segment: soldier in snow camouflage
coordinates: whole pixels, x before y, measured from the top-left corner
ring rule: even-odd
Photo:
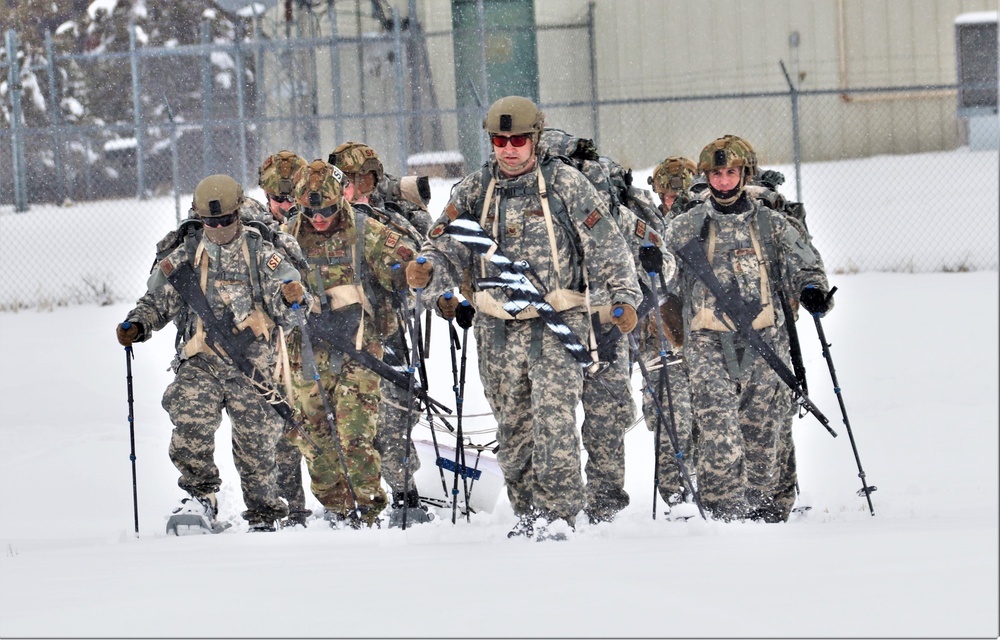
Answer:
[[[211,518],[217,510],[215,495],[222,483],[214,459],[214,438],[224,407],[232,422],[233,452],[247,510],[242,514],[253,530],[273,530],[275,521],[288,512],[275,493],[275,444],[281,433],[281,423],[251,382],[227,359],[221,358],[208,345],[202,323],[166,279],[175,266],[189,261],[200,276],[203,290],[217,318],[230,311],[239,328],[250,327],[258,337],[245,354],[259,371],[269,378],[275,366],[274,346],[277,339],[275,324],[289,329],[295,322],[289,301],[306,300],[294,267],[253,229],[244,227],[238,212],[243,202],[242,188],[229,176],[209,176],[195,190],[193,208],[204,225],[203,234],[181,243],[160,261],[148,281],[147,292],[127,316],[130,328],[117,327],[119,343],[142,342],[184,311],[174,368],[176,376],[164,394],[162,404],[174,425],[169,454],[181,474],[177,484],[195,499],[211,505]]]
[[[427,263],[411,262],[407,270],[408,283],[434,299],[471,277],[473,282],[493,269],[445,231],[449,222],[463,215],[480,222],[511,260],[528,260],[539,280],[540,288],[576,335],[586,341],[589,329],[584,295],[586,270],[591,290],[606,289],[614,306],[623,309],[615,321],[622,331],[630,331],[635,325],[635,309],[641,296],[627,248],[593,186],[580,172],[560,161],[536,154],[544,116],[529,99],[511,95],[491,105],[483,125],[493,144],[493,155],[485,168],[467,177],[454,188],[450,202],[429,234],[422,251]],[[501,307],[505,294],[474,290],[472,300],[477,310],[474,327],[484,391],[498,421],[499,461],[518,523],[509,536],[526,535],[546,539],[554,529],[569,529],[585,502],[575,410],[583,390],[583,370],[549,328],[533,313],[525,311],[512,319]]]
[[[778,456],[781,427],[787,416],[791,395],[777,375],[716,311],[716,299],[698,277],[681,265],[676,291],[682,298],[685,329],[684,350],[690,373],[694,419],[700,430],[696,463],[699,489],[704,506],[717,518],[727,520],[750,518],[770,521],[779,474]],[[769,254],[778,260],[790,283],[809,310],[824,314],[830,307],[825,302],[828,285],[819,257],[787,219],[746,196],[745,186],[752,177],[754,165],[748,160],[748,144],[731,135],[708,144],[700,155],[699,168],[708,176],[710,199],[672,220],[667,231],[667,247],[675,250],[694,238],[703,237],[708,260],[722,285],[738,291],[742,299],[759,302],[762,309],[752,325],[780,356],[787,358],[788,349],[782,325],[787,321],[775,299],[774,283],[769,276]]]

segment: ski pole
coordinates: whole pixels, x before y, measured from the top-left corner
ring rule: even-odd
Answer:
[[[354,507],[354,516],[358,523],[361,524],[361,510],[346,461],[335,415],[321,380],[316,363],[310,336],[304,311],[299,303],[295,303],[291,306],[296,312],[301,334],[303,364],[307,364],[312,368],[314,381],[317,385],[319,394],[326,412],[326,419],[331,430],[331,434],[337,448],[337,452]]]
[[[137,503],[137,487],[135,441],[134,426],[134,408],[133,381],[131,360],[135,357],[131,345],[125,347],[126,361],[126,368],[128,415],[128,419],[130,435],[130,456],[132,479],[133,499],[134,529],[137,539],[139,534],[139,527]],[[127,330],[131,327],[131,323],[126,321],[121,324],[122,328]]]
[[[822,346],[823,355],[827,363],[836,396],[838,400],[843,419],[849,438],[858,469],[858,475],[862,483],[862,489],[858,491],[858,495],[866,498],[872,517],[875,513],[870,495],[877,490],[877,486],[869,486],[866,481],[866,475],[863,469],[859,454],[849,419],[832,359],[829,349],[831,345],[827,342],[820,318],[820,314],[812,314],[820,342]],[[826,296],[828,301],[837,289],[837,287],[833,287]]]
[[[466,376],[468,333],[475,311],[468,300],[463,300],[456,311],[456,322],[463,329],[461,348],[462,353],[460,371],[456,393],[456,412],[457,430],[456,441],[455,476],[453,490],[453,525],[456,518],[458,471],[461,467],[462,473],[465,503],[465,514],[468,522],[470,522],[470,492],[466,462],[462,425]],[[452,353],[453,369],[454,367],[454,349]]]

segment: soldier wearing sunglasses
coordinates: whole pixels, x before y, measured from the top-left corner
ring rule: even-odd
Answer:
[[[608,209],[588,179],[576,169],[537,151],[545,117],[531,99],[510,95],[492,104],[482,124],[494,148],[486,167],[464,178],[453,190],[451,200],[431,231],[421,251],[426,263],[411,262],[407,269],[408,284],[432,300],[468,280],[473,285],[462,288],[476,308],[474,327],[484,390],[498,422],[499,462],[504,475],[511,504],[519,519],[509,538],[563,539],[572,532],[577,514],[586,505],[575,411],[583,390],[583,371],[554,333],[535,314],[523,311],[513,318],[503,310],[504,294],[476,290],[475,282],[484,276],[494,276],[492,268],[449,235],[447,225],[460,216],[478,221],[510,260],[527,260],[537,276],[537,286],[578,337],[588,336],[587,287],[606,290],[613,306],[622,310],[614,321],[623,332],[632,331],[636,322],[635,308],[641,298],[635,268],[626,243],[610,219]]]

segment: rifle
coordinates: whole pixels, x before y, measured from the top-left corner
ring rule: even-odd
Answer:
[[[691,239],[676,252],[716,297],[720,319],[727,324],[746,340],[789,388],[793,391],[795,399],[804,409],[813,414],[833,437],[837,437],[836,432],[829,426],[829,420],[810,399],[796,379],[794,374],[775,351],[764,341],[752,326],[753,320],[760,311],[760,303],[756,301],[756,309],[752,308],[738,293],[725,289],[712,270],[703,247],[704,241],[699,237]]]
[[[216,317],[201,287],[196,274],[190,262],[185,261],[178,265],[164,264],[166,278],[189,307],[201,318],[207,338],[206,344],[221,358],[230,362],[246,377],[268,404],[289,425],[285,433],[296,430],[319,454],[324,452],[307,433],[300,422],[295,419],[295,409],[282,399],[279,390],[245,356],[246,349],[258,338],[248,326],[237,332],[232,312],[227,307],[222,318]]]
[[[528,262],[524,260],[514,262],[504,255],[496,241],[488,235],[478,222],[464,215],[452,221],[444,231],[475,254],[488,260],[498,272],[498,278],[479,278],[476,283],[481,290],[499,289],[505,293],[508,299],[502,308],[514,318],[529,306],[534,307],[545,324],[558,338],[576,361],[588,373],[596,372],[600,367],[591,356],[589,350],[544,297],[540,290],[526,275],[531,274],[537,278]]]

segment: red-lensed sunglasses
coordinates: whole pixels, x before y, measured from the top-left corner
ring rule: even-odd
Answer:
[[[496,135],[491,135],[492,144],[498,148],[503,148],[507,145],[508,141],[513,147],[518,148],[523,147],[531,139],[531,135],[519,134],[510,136]]]

